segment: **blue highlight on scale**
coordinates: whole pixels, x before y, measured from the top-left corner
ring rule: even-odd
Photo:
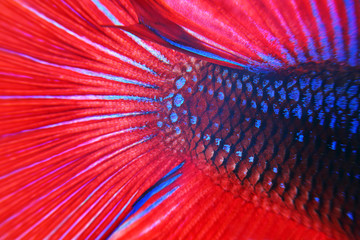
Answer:
[[[170,115],[170,119],[172,123],[175,123],[178,119],[178,115],[174,112],[173,111]]]
[[[180,107],[184,102],[184,99],[182,95],[181,94],[177,94],[174,99],[174,103],[176,107]]]
[[[181,78],[177,80],[175,84],[177,88],[177,89],[181,89],[185,84],[186,83],[186,79],[183,77],[181,77]]]

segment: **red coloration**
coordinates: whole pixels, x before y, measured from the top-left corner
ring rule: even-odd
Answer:
[[[137,25],[139,13],[141,22],[149,25],[174,41],[211,52],[254,68],[273,69],[273,64],[260,58],[258,52],[277,58],[284,67],[298,64],[297,56],[283,28],[279,27],[280,19],[267,9],[275,7],[284,12],[284,21],[288,23],[307,59],[312,60],[305,45],[307,36],[299,28],[298,17],[304,20],[319,49],[319,40],[313,18],[309,17],[308,2],[294,1],[301,10],[301,17],[291,4],[273,0],[275,6],[269,1],[223,1],[214,5],[212,1],[173,1],[165,2],[121,0],[115,1],[100,1],[125,27],[121,27],[157,43],[135,39],[126,32],[105,26],[114,24],[91,0],[76,1],[2,0],[0,7],[0,125],[0,238],[49,239],[94,238],[98,237],[116,239],[328,239],[332,237],[303,224],[287,218],[265,206],[258,206],[223,190],[193,164],[187,154],[181,153],[181,136],[176,135],[173,129],[159,130],[157,123],[165,106],[161,102],[152,100],[166,97],[174,88],[174,81],[186,74],[186,68],[203,62],[157,44],[162,42],[141,25]],[[175,187],[180,187],[161,204],[123,230],[113,232],[132,209],[132,206],[141,195],[172,169],[184,160],[185,164],[179,171],[183,175],[172,184],[150,198],[129,220]],[[140,85],[108,79],[101,75],[87,74],[79,69],[138,81]],[[278,47],[282,44],[297,61],[291,64]],[[113,96],[142,97],[151,99],[147,101],[119,99],[107,99]],[[345,9],[341,1],[336,1],[343,16]],[[160,53],[166,60],[160,60],[149,48]],[[356,0],[356,15],[360,16],[359,4]],[[53,21],[70,31],[60,28],[45,18]],[[279,43],[271,44],[272,38],[278,39]],[[200,38],[193,35],[188,30],[198,33]],[[148,84],[156,87],[144,87],[140,84]],[[335,233],[334,237],[344,237]],[[349,40],[345,37],[346,47]]]
[[[161,211],[155,211],[137,221],[132,225],[121,232],[114,234],[111,239],[328,239],[324,234],[308,228],[291,220],[284,218],[277,214],[266,210],[262,208],[256,208],[252,203],[245,201],[240,198],[234,198],[232,194],[228,192],[224,192],[222,188],[216,185],[191,163],[187,163],[181,171],[183,174],[178,181],[178,184],[185,186],[178,189],[174,195],[161,205]]]
[[[313,13],[311,1],[294,0],[286,2],[275,0],[267,0],[254,2],[245,0],[220,1],[215,4],[207,0],[185,1],[178,1],[164,0],[160,1],[148,0],[134,0],[137,11],[140,15],[139,20],[159,31],[161,35],[165,36],[178,43],[185,42],[188,46],[211,52],[220,56],[247,66],[264,69],[285,68],[309,61],[321,62],[325,54],[321,41],[326,41],[320,34],[321,30],[317,24],[317,18]],[[337,26],[333,26],[328,4],[320,0],[314,1],[320,12],[320,19],[325,25],[326,35],[328,39],[330,50],[335,49],[336,38],[344,38],[344,46],[350,46],[350,37],[360,38],[360,33],[353,32],[349,35],[349,25],[352,19],[347,15],[345,1],[334,1],[342,28],[341,36],[333,34]],[[331,61],[342,62],[334,50],[329,52]],[[348,47],[342,50],[345,55],[345,63],[350,57],[350,52],[355,49]],[[360,16],[360,5],[358,1],[354,1],[354,12],[356,16]],[[221,65],[240,68],[231,64],[222,62]],[[185,33],[172,26],[183,26]],[[356,25],[360,26],[360,18],[354,19]],[[209,61],[219,64],[215,59],[204,58]],[[310,40],[314,42],[313,48],[309,44]],[[355,46],[358,52],[359,47]],[[302,52],[303,56],[298,53]]]

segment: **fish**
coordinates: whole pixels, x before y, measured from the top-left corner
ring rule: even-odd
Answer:
[[[111,1],[93,0],[72,1],[68,0],[2,0],[0,4],[0,124],[0,239],[360,239],[359,207],[360,193],[359,105],[360,87],[359,48],[360,2],[352,0],[261,0],[257,1],[239,0],[224,1],[118,0]]]

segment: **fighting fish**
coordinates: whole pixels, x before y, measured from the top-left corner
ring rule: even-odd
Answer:
[[[2,0],[0,7],[0,239],[360,239],[360,113],[359,109],[360,83],[360,2],[355,0],[232,0],[228,1],[116,0]]]

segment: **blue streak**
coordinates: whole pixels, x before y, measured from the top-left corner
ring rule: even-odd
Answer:
[[[355,10],[354,1],[350,0],[344,0],[346,8],[346,11],[348,23],[348,31],[347,33],[349,37],[349,42],[348,46],[349,56],[350,54],[348,61],[351,66],[356,66],[358,59],[357,60],[358,48],[358,30],[356,22],[356,17]]]
[[[330,59],[331,55],[331,50],[329,46],[328,38],[326,33],[326,29],[324,24],[320,16],[318,8],[314,0],[310,0],[311,7],[312,9],[312,13],[315,18],[319,33],[320,43],[322,47],[322,52],[323,52],[322,56],[323,60],[327,60]]]
[[[345,56],[344,45],[343,36],[342,38],[343,33],[342,28],[340,22],[339,16],[336,10],[336,6],[335,5],[334,0],[328,0],[327,2],[330,10],[331,20],[332,20],[332,24],[335,34],[334,40],[335,42],[336,56],[339,61],[345,61]]]

